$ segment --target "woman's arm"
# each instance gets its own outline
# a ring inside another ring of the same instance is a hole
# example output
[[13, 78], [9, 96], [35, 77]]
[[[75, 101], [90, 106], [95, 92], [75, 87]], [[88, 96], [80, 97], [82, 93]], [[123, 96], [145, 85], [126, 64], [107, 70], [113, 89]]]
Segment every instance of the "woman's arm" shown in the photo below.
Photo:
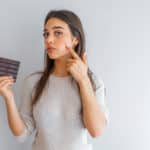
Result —
[[96, 97], [93, 90], [90, 80], [87, 75], [87, 78], [85, 78], [79, 82], [80, 92], [81, 97], [82, 101], [83, 111], [83, 118], [84, 124], [87, 129], [91, 135], [92, 137], [96, 137], [101, 135], [106, 124], [106, 118], [104, 113], [101, 109], [101, 108], [98, 103], [98, 100], [96, 100]]
[[14, 135], [17, 136], [21, 135], [22, 133], [25, 129], [25, 125], [21, 118], [16, 105], [14, 97], [7, 97], [9, 98], [5, 98], [5, 101], [7, 112], [8, 123], [11, 130]]
[[18, 135], [23, 131], [25, 126], [21, 118], [17, 109], [16, 104], [14, 98], [14, 94], [11, 88], [10, 88], [14, 83], [14, 78], [10, 76], [0, 76], [0, 96], [2, 96], [4, 98], [6, 106], [7, 112], [8, 122], [9, 126], [12, 131], [14, 135]]
[[35, 124], [32, 111], [31, 100], [32, 87], [31, 84], [33, 83], [32, 78], [25, 78], [23, 82], [22, 88], [20, 94], [21, 92], [20, 99], [20, 105], [17, 109], [13, 92], [9, 86], [13, 84], [13, 80], [8, 78], [9, 77], [0, 77], [0, 95], [4, 97], [7, 113], [8, 123], [11, 130], [14, 135], [18, 140], [18, 141], [22, 142], [33, 132], [35, 128]]
[[[83, 109], [83, 117], [84, 125], [88, 130], [90, 134], [94, 137], [100, 136], [102, 132], [106, 123], [106, 120], [108, 120], [108, 116], [106, 119], [106, 115], [103, 110], [104, 110], [104, 107], [99, 107], [104, 105], [100, 102], [103, 102], [104, 98], [104, 87], [102, 84], [102, 91], [100, 87], [100, 93], [98, 97], [98, 100], [96, 99], [97, 97], [93, 90], [90, 80], [88, 76], [88, 65], [85, 51], [83, 51], [82, 58], [82, 60], [73, 49], [66, 46], [72, 57], [67, 60], [68, 61], [66, 67], [67, 65], [67, 71], [70, 72], [73, 77], [77, 82], [79, 85], [80, 93], [82, 101]], [[99, 100], [100, 104], [99, 106], [98, 102]]]

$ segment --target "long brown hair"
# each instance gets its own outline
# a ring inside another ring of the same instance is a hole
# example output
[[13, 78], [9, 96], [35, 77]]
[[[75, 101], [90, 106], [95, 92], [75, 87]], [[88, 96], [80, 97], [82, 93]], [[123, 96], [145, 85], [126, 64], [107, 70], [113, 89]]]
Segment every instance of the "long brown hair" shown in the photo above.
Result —
[[[44, 26], [45, 26], [48, 20], [54, 17], [60, 19], [66, 23], [67, 23], [71, 32], [73, 36], [75, 36], [79, 39], [79, 43], [76, 45], [75, 50], [77, 54], [78, 54], [80, 58], [82, 57], [82, 53], [84, 52], [86, 48], [85, 47], [85, 37], [83, 29], [81, 22], [79, 18], [76, 14], [69, 10], [53, 10], [49, 12], [48, 13], [46, 17], [44, 22]], [[36, 103], [40, 97], [45, 86], [47, 82], [48, 78], [52, 71], [54, 64], [54, 60], [49, 58], [45, 50], [44, 59], [44, 70], [41, 72], [37, 72], [30, 74], [32, 75], [36, 73], [42, 73], [42, 74], [34, 87], [35, 88], [35, 92], [33, 97], [32, 100], [32, 105], [36, 104]], [[96, 84], [97, 81], [94, 79], [96, 79], [94, 74], [88, 67], [88, 75], [90, 80], [92, 84], [93, 90], [95, 91], [98, 87]]]

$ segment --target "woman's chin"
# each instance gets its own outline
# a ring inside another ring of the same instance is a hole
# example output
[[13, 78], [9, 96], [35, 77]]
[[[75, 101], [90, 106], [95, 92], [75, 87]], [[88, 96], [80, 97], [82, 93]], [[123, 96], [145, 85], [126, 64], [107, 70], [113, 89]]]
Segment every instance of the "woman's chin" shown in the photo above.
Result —
[[58, 58], [54, 55], [50, 54], [48, 54], [48, 57], [51, 59], [56, 59]]
[[52, 59], [66, 59], [70, 56], [69, 55], [68, 53], [61, 55], [56, 55], [53, 53], [47, 53], [49, 58]]

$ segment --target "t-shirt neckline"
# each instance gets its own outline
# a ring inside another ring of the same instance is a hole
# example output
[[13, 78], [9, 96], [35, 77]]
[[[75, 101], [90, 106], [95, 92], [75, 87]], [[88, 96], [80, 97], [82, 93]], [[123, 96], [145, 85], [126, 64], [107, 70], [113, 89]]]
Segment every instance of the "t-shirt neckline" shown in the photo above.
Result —
[[71, 77], [71, 75], [63, 76], [57, 76], [53, 74], [50, 74], [51, 77], [57, 79], [61, 79], [59, 80], [63, 79], [61, 80], [66, 79], [72, 78]]

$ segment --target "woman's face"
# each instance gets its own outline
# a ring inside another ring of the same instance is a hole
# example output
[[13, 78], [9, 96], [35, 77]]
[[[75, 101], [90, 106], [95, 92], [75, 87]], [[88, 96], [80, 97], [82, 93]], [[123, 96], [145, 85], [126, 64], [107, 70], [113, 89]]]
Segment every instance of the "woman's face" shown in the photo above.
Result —
[[66, 56], [70, 55], [69, 54], [68, 49], [67, 51], [66, 46], [73, 47], [75, 43], [76, 44], [77, 44], [77, 40], [76, 38], [72, 36], [71, 32], [67, 24], [63, 21], [57, 18], [52, 18], [48, 20], [45, 26], [43, 36], [44, 34], [44, 40], [45, 48], [49, 57], [49, 58], [53, 59], [57, 59]]

